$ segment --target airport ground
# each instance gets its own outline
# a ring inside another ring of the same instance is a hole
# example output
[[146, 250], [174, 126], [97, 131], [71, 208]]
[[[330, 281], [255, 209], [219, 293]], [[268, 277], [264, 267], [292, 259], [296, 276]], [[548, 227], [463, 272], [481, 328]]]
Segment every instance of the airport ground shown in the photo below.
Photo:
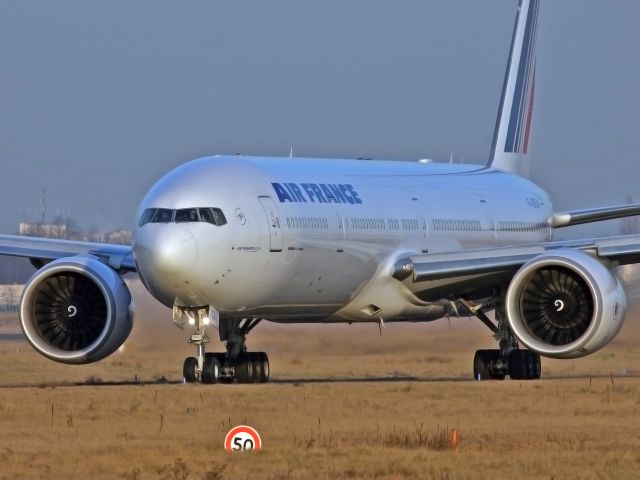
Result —
[[[182, 359], [194, 353], [185, 341], [187, 334], [172, 326], [169, 310], [159, 307], [133, 283], [139, 313], [134, 331], [125, 351], [93, 365], [74, 367], [55, 364], [36, 354], [23, 340], [0, 342], [0, 478], [122, 478], [126, 479], [307, 478], [453, 479], [498, 478], [637, 478], [640, 455], [640, 302], [631, 294], [631, 311], [621, 332], [611, 345], [587, 358], [567, 361], [543, 360], [543, 381], [472, 381], [470, 371], [474, 349], [494, 346], [490, 332], [475, 320], [459, 319], [424, 325], [387, 325], [380, 335], [377, 325], [293, 326], [262, 324], [250, 336], [249, 348], [270, 352], [273, 383], [265, 385], [184, 385], [179, 383]], [[222, 449], [226, 432], [236, 424], [249, 424], [259, 431], [265, 445], [260, 452], [228, 454]], [[17, 331], [15, 314], [0, 317], [0, 333]], [[458, 448], [451, 448], [451, 430], [459, 432]]]

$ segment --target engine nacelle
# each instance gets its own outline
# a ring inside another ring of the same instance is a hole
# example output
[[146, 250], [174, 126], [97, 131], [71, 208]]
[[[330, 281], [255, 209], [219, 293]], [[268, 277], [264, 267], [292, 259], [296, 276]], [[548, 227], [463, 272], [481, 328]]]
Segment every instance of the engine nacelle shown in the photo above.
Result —
[[26, 338], [39, 353], [55, 361], [68, 364], [87, 364], [103, 359], [119, 348], [126, 340], [132, 329], [133, 313], [132, 298], [128, 288], [118, 273], [91, 255], [81, 255], [53, 261], [36, 272], [26, 284], [20, 303], [20, 322]]
[[509, 324], [516, 337], [530, 349], [548, 357], [557, 358], [578, 358], [594, 352], [606, 345], [615, 337], [622, 325], [626, 311], [626, 296], [620, 283], [607, 267], [595, 258], [577, 250], [561, 249], [537, 256], [522, 267], [513, 278], [506, 294], [506, 313]]

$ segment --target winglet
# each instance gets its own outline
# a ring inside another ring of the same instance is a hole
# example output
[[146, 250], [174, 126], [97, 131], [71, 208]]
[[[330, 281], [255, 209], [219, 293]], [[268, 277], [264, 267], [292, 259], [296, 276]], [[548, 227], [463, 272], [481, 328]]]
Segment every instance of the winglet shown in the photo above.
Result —
[[535, 59], [535, 49], [539, 0], [520, 0], [503, 87], [488, 166], [507, 171], [526, 177], [529, 173], [528, 147], [529, 143], [534, 101], [536, 57]]

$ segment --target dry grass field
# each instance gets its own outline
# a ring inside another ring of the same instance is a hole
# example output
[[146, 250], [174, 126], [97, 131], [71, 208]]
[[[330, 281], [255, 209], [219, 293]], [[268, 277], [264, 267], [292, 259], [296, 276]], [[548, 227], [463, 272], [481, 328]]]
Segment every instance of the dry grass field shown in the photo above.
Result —
[[[475, 320], [453, 319], [430, 325], [387, 325], [380, 336], [377, 325], [293, 326], [262, 324], [249, 337], [249, 348], [270, 352], [273, 383], [265, 385], [226, 385], [206, 386], [154, 383], [159, 379], [179, 382], [182, 359], [194, 352], [184, 341], [188, 334], [173, 327], [168, 310], [158, 306], [132, 281], [140, 316], [124, 351], [94, 365], [75, 367], [59, 365], [40, 357], [23, 341], [0, 342], [0, 478], [122, 478], [126, 479], [305, 478], [517, 478], [637, 478], [640, 463], [640, 302], [631, 294], [631, 310], [624, 328], [612, 344], [588, 358], [568, 361], [543, 360], [543, 381], [469, 382], [473, 350], [494, 345], [489, 331]], [[245, 423], [253, 426], [261, 433], [265, 448], [260, 452], [227, 454], [223, 449], [224, 436], [231, 426]], [[18, 331], [15, 315], [0, 316], [1, 333]], [[461, 439], [457, 449], [450, 447], [450, 430], [458, 430]], [[111, 381], [134, 381], [146, 382], [138, 385], [105, 385]]]

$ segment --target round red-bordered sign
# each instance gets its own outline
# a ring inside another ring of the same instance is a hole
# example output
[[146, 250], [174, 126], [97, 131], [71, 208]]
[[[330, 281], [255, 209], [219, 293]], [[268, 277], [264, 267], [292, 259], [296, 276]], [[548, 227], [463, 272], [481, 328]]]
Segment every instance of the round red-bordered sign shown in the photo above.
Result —
[[224, 445], [225, 450], [229, 452], [240, 451], [258, 450], [262, 448], [262, 441], [260, 436], [254, 428], [244, 425], [238, 425], [240, 426], [233, 427], [227, 434], [225, 438]]

